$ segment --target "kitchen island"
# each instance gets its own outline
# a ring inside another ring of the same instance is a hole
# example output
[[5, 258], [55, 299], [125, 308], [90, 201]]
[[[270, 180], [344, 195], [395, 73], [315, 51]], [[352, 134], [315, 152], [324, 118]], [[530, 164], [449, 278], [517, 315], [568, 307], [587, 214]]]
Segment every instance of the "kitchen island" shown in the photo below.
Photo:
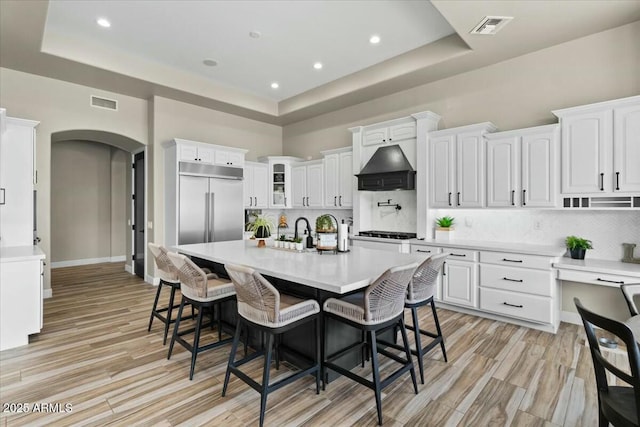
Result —
[[[424, 261], [425, 255], [394, 253], [372, 249], [355, 247], [344, 253], [318, 252], [314, 250], [307, 250], [300, 252], [265, 247], [259, 248], [256, 241], [246, 240], [184, 245], [177, 246], [172, 249], [189, 256], [198, 264], [211, 269], [220, 275], [226, 276], [223, 264], [239, 264], [253, 268], [266, 277], [276, 288], [285, 293], [299, 297], [316, 299], [321, 306], [326, 299], [362, 290], [389, 268], [400, 265]], [[327, 324], [326, 351], [323, 340], [322, 354], [334, 352], [360, 340], [360, 331], [345, 324], [326, 318]], [[313, 346], [313, 328], [309, 323], [284, 334], [283, 345], [306, 357], [310, 357]], [[344, 367], [353, 367], [360, 363], [359, 356], [355, 352], [340, 359]], [[234, 307], [223, 311], [223, 319], [234, 325], [236, 313]], [[260, 345], [259, 337], [253, 335], [250, 339], [250, 346]], [[326, 380], [334, 378], [334, 374], [330, 372]]]

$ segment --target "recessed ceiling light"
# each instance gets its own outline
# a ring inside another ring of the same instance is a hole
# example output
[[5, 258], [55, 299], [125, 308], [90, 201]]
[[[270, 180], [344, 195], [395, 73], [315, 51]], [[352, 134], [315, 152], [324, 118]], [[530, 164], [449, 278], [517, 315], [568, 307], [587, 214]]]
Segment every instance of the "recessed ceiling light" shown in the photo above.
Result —
[[250, 31], [249, 34], [250, 37], [256, 39], [261, 37], [261, 33], [258, 31]]
[[109, 28], [111, 25], [110, 21], [105, 18], [98, 18], [96, 21], [98, 25], [105, 28]]
[[319, 70], [323, 68], [323, 64], [321, 62], [317, 62], [313, 64], [314, 69]]
[[378, 35], [374, 35], [370, 37], [369, 42], [372, 44], [378, 44], [381, 40], [379, 36]]
[[203, 62], [204, 65], [208, 66], [213, 67], [218, 65], [218, 62], [212, 59], [204, 59]]
[[273, 89], [277, 89], [279, 88], [279, 84], [277, 82], [273, 82], [272, 84], [271, 82], [271, 88]]

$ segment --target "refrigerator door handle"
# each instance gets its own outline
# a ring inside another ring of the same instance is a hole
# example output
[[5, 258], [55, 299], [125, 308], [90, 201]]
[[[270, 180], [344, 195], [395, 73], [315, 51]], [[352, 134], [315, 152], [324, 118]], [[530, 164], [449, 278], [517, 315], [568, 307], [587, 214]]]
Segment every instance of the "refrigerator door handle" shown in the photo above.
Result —
[[213, 193], [209, 193], [209, 236], [208, 242], [214, 242], [215, 237], [214, 232], [214, 203], [215, 193], [211, 192]]
[[205, 195], [205, 216], [204, 239], [203, 239], [205, 243], [209, 243], [209, 232], [210, 232], [209, 228], [210, 220], [209, 222], [210, 214], [210, 209], [209, 211], [210, 203], [209, 204], [210, 197], [210, 193], [206, 192]]

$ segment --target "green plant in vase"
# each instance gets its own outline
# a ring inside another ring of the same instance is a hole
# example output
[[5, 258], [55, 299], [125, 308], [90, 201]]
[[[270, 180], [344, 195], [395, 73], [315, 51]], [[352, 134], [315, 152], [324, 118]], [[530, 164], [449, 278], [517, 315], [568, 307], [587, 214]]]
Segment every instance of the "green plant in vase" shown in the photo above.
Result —
[[592, 242], [586, 239], [572, 235], [565, 238], [565, 244], [567, 248], [570, 252], [571, 258], [576, 259], [585, 259], [586, 249], [593, 249]]
[[258, 215], [253, 223], [247, 223], [246, 230], [252, 232], [255, 239], [264, 239], [270, 237], [273, 229], [275, 228], [273, 220], [270, 216], [266, 215]]
[[435, 233], [435, 240], [451, 240], [454, 236], [454, 232], [453, 225], [455, 221], [454, 217], [446, 216], [435, 219], [436, 226]]

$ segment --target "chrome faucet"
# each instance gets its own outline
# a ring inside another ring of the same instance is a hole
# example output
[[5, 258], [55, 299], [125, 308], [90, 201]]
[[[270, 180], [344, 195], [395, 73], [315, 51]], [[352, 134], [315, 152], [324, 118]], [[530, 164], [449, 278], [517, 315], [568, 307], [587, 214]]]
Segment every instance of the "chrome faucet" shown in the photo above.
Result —
[[307, 235], [306, 247], [309, 248], [313, 248], [313, 243], [312, 230], [310, 226], [310, 224], [306, 217], [299, 217], [296, 221], [294, 227], [295, 230], [294, 235], [294, 239], [298, 239], [299, 236], [298, 231], [298, 222], [303, 219], [306, 224], [307, 230], [308, 237]]

